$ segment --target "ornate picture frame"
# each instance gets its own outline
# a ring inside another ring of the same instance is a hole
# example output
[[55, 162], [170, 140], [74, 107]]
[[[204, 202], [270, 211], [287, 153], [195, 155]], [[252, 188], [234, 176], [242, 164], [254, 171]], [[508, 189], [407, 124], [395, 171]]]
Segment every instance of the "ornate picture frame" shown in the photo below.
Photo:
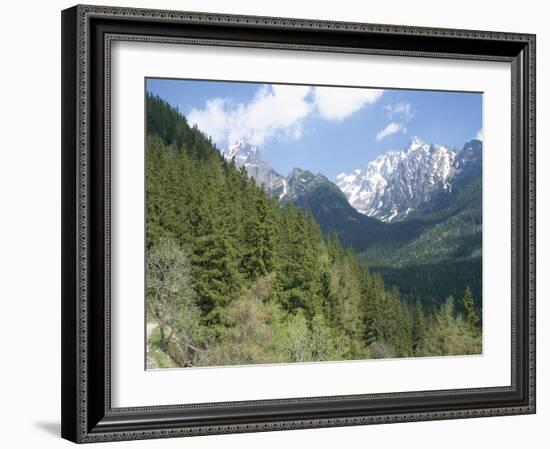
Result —
[[[78, 5], [62, 12], [62, 437], [78, 443], [231, 433], [524, 414], [535, 412], [535, 35], [525, 34], [325, 21]], [[468, 388], [279, 398], [272, 399], [114, 407], [111, 340], [113, 334], [111, 249], [113, 245], [111, 230], [111, 183], [115, 174], [111, 172], [111, 51], [113, 43], [122, 41], [174, 45], [214, 46], [274, 50], [470, 61], [495, 61], [509, 64], [511, 72], [511, 111], [510, 124], [511, 146], [511, 238], [510, 384]]]

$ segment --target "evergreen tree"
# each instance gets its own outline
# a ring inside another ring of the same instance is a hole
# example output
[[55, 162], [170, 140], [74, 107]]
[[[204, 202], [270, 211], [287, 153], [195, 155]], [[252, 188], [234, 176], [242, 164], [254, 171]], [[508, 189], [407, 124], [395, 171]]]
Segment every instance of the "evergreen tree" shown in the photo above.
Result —
[[467, 287], [464, 294], [463, 301], [463, 305], [465, 312], [465, 318], [472, 328], [477, 328], [480, 320], [478, 315], [475, 309], [474, 303], [474, 299], [471, 291], [469, 287]]
[[423, 346], [426, 334], [426, 323], [425, 314], [422, 306], [420, 301], [416, 301], [413, 311], [412, 320], [412, 350], [415, 355], [423, 355]]
[[454, 312], [454, 298], [450, 297], [447, 300], [436, 313], [432, 324], [428, 332], [426, 343], [427, 354], [432, 355], [446, 355], [479, 354], [481, 351], [481, 339], [479, 333], [473, 330], [469, 324], [465, 321], [461, 315], [456, 316]]
[[248, 217], [242, 217], [246, 224], [244, 226], [244, 241], [246, 249], [243, 258], [243, 267], [247, 276], [251, 279], [264, 275], [273, 270], [274, 266], [275, 235], [274, 222], [269, 205], [269, 201], [265, 193], [262, 188], [254, 200], [255, 212], [248, 215]]

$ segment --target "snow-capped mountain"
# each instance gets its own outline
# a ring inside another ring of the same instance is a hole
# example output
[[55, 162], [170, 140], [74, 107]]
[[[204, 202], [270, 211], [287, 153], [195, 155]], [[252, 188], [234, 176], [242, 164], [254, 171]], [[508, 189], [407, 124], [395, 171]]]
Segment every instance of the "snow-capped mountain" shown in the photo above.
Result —
[[337, 185], [343, 191], [351, 205], [362, 214], [388, 222], [403, 220], [413, 212], [419, 210], [438, 197], [450, 194], [459, 176], [468, 172], [480, 172], [482, 144], [480, 140], [473, 140], [467, 143], [462, 150], [457, 150], [440, 145], [427, 143], [415, 136], [407, 148], [401, 151], [388, 151], [369, 163], [366, 168], [356, 170], [349, 174], [343, 173], [337, 176]]
[[[352, 207], [362, 214], [386, 222], [397, 222], [443, 206], [456, 188], [473, 176], [478, 176], [481, 172], [482, 142], [478, 140], [473, 140], [465, 144], [461, 150], [424, 142], [419, 137], [414, 137], [406, 149], [399, 151], [388, 151], [369, 163], [366, 168], [356, 170], [349, 174], [344, 173], [337, 176], [336, 184]], [[309, 194], [321, 185], [332, 184], [325, 176], [296, 168], [286, 177], [276, 172], [262, 157], [258, 148], [244, 140], [240, 140], [221, 152], [227, 160], [233, 160], [238, 167], [244, 167], [258, 184], [263, 184], [269, 195], [276, 197], [283, 202], [288, 201], [301, 204]], [[328, 203], [324, 208], [332, 206]]]
[[234, 160], [236, 166], [240, 168], [244, 166], [250, 176], [254, 178], [258, 184], [263, 184], [267, 192], [272, 196], [277, 196], [280, 200], [288, 193], [288, 184], [285, 177], [276, 172], [269, 164], [262, 159], [259, 149], [242, 139], [224, 149], [221, 154], [229, 161]]

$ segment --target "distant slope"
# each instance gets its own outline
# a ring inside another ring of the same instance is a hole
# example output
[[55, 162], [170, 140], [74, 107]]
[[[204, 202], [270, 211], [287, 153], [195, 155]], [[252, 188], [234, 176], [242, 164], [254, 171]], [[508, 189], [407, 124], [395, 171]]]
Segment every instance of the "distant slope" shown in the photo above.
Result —
[[447, 206], [434, 212], [425, 214], [422, 219], [393, 224], [391, 226], [423, 223], [419, 234], [403, 244], [393, 245], [388, 242], [371, 245], [362, 255], [366, 259], [373, 270], [380, 272], [388, 283], [398, 285], [403, 292], [417, 296], [436, 299], [450, 295], [457, 297], [463, 294], [464, 286], [470, 287], [479, 307], [482, 289], [482, 227], [481, 178], [478, 177], [470, 180], [458, 190]]
[[360, 251], [365, 249], [376, 242], [384, 240], [389, 229], [388, 225], [377, 220], [363, 215], [350, 206], [344, 195], [336, 185], [328, 180], [325, 176], [319, 174], [315, 175], [308, 171], [295, 168], [287, 179], [289, 192], [284, 201], [292, 202], [301, 208], [310, 210], [325, 234], [333, 233], [337, 234], [341, 242], [346, 246], [351, 246]]

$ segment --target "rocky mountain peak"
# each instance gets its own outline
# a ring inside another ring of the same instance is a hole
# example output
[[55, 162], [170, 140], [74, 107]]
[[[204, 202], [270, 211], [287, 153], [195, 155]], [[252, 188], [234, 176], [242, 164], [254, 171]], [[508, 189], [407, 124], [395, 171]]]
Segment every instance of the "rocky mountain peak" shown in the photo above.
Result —
[[226, 149], [221, 151], [224, 158], [229, 161], [234, 161], [237, 167], [245, 167], [249, 176], [254, 178], [259, 185], [263, 185], [266, 190], [270, 195], [279, 197], [281, 199], [287, 194], [287, 184], [285, 178], [278, 173], [263, 159], [259, 150], [256, 146], [249, 143], [244, 139], [241, 139], [230, 145]]
[[252, 163], [257, 162], [260, 157], [260, 154], [256, 146], [249, 143], [244, 139], [240, 139], [231, 145], [229, 145], [227, 149], [222, 151], [223, 156], [230, 161], [235, 158], [237, 165], [245, 163]]

